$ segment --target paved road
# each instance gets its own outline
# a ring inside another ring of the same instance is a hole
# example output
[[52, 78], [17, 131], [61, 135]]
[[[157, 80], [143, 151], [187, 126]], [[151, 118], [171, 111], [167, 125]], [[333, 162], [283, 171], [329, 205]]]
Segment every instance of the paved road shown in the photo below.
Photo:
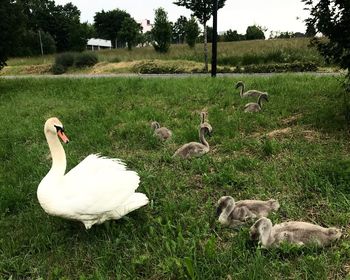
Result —
[[[0, 76], [0, 78], [5, 79], [14, 79], [37, 78], [116, 78], [120, 77], [125, 78], [175, 78], [200, 77], [210, 77], [210, 74], [203, 74], [199, 73], [193, 74], [140, 74], [127, 73], [123, 74], [73, 74], [51, 75], [18, 75]], [[232, 77], [253, 76], [257, 76], [266, 77], [280, 75], [285, 75], [286, 73], [254, 73], [250, 74], [244, 73], [218, 73], [216, 77]], [[344, 73], [338, 72], [327, 73], [313, 72], [300, 72], [296, 73], [287, 73], [291, 75], [303, 75], [326, 76], [339, 76], [344, 75]]]

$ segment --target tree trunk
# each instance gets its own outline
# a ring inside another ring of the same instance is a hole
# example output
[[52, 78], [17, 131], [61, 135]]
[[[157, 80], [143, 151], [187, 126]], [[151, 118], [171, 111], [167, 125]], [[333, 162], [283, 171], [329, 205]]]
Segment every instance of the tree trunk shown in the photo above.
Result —
[[117, 40], [118, 39], [114, 38], [112, 39], [111, 40], [112, 47], [113, 49], [117, 48]]
[[205, 21], [203, 25], [204, 31], [204, 52], [205, 68], [205, 72], [208, 72], [208, 54], [207, 37], [207, 28], [206, 23]]

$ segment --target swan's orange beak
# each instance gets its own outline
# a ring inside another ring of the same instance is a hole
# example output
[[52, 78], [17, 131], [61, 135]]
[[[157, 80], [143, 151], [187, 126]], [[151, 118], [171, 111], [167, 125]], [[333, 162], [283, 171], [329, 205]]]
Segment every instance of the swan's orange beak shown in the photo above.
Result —
[[69, 141], [68, 137], [64, 134], [64, 131], [63, 133], [60, 129], [57, 133], [59, 137], [60, 137], [63, 142], [67, 144]]

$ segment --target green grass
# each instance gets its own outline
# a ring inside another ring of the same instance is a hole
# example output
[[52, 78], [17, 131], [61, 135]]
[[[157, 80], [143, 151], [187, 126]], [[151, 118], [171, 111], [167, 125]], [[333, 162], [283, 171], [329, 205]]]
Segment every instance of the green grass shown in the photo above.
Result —
[[[350, 165], [349, 138], [342, 112], [341, 85], [335, 78], [303, 75], [280, 75], [268, 77], [242, 77], [249, 87], [268, 91], [271, 98], [260, 114], [246, 114], [242, 112], [246, 100], [241, 100], [233, 87], [235, 80], [228, 78], [141, 79], [137, 78], [89, 79], [43, 79], [0, 80], [0, 108], [1, 120], [0, 145], [0, 279], [123, 279], [227, 279], [228, 275], [233, 279], [344, 279], [349, 276], [350, 242], [349, 238], [350, 204], [349, 175]], [[81, 223], [48, 216], [41, 208], [36, 197], [36, 188], [49, 169], [48, 149], [43, 132], [43, 124], [50, 115], [60, 118], [71, 141], [65, 148], [70, 169], [89, 154], [99, 152], [106, 156], [123, 158], [130, 168], [137, 171], [141, 178], [140, 191], [146, 193], [151, 200], [150, 204], [117, 221], [110, 221], [86, 231]], [[231, 195], [237, 199], [263, 199], [274, 198], [280, 201], [281, 209], [271, 216], [274, 223], [289, 220], [302, 220], [342, 228], [345, 235], [343, 239], [327, 248], [296, 248], [284, 245], [281, 249], [263, 250], [249, 239], [248, 226], [235, 230], [221, 226], [214, 220], [215, 203], [223, 195]], [[176, 160], [170, 157], [181, 144], [198, 139], [199, 111], [208, 109], [210, 122], [214, 129], [213, 136], [208, 140], [212, 150], [204, 157], [187, 161]], [[173, 130], [174, 138], [168, 144], [162, 144], [152, 137], [150, 120], [156, 120]], [[292, 134], [272, 140], [262, 137], [266, 132], [292, 126]], [[287, 119], [296, 114], [303, 114], [291, 124], [285, 124]]]
[[[305, 38], [299, 38], [295, 39], [258, 40], [254, 41], [228, 42], [219, 42], [218, 47], [218, 64], [230, 66], [270, 63], [290, 63], [298, 61], [301, 62], [313, 62], [320, 66], [324, 65], [324, 61], [315, 48], [309, 48], [309, 39]], [[150, 59], [173, 60], [186, 60], [199, 62], [203, 62], [203, 44], [197, 44], [195, 48], [191, 49], [185, 44], [181, 45], [172, 45], [169, 52], [165, 54], [155, 52], [154, 47], [135, 48], [131, 51], [124, 49], [102, 50], [97, 52], [100, 62], [110, 62], [110, 63]], [[43, 57], [19, 58], [13, 58], [8, 60], [8, 66], [20, 66], [54, 63], [54, 55], [48, 55]], [[211, 44], [209, 44], [209, 54], [211, 54]]]

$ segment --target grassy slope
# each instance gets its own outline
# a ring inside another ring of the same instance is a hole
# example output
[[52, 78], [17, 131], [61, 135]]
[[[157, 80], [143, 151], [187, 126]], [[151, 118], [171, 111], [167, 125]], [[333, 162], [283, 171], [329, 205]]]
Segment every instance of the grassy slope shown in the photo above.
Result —
[[[335, 78], [289, 75], [245, 79], [247, 86], [267, 90], [272, 97], [261, 114], [243, 114], [242, 109], [245, 103], [232, 88], [232, 79], [187, 78], [183, 79], [63, 79], [0, 80], [0, 113], [2, 117], [0, 136], [0, 277], [57, 279], [61, 277], [87, 279], [179, 279], [189, 277], [201, 279], [226, 279], [228, 274], [234, 279], [307, 279], [342, 279], [349, 274], [350, 242], [348, 237], [350, 216], [349, 165], [349, 140], [341, 113], [341, 89]], [[100, 152], [104, 155], [125, 159], [131, 169], [136, 170], [141, 176], [140, 191], [145, 192], [153, 202], [116, 222], [112, 221], [86, 231], [80, 223], [47, 216], [39, 206], [36, 196], [37, 186], [50, 167], [48, 150], [42, 129], [45, 119], [54, 115], [60, 117], [72, 142], [65, 147], [69, 170], [89, 153]], [[221, 195], [231, 195], [238, 199], [279, 199], [282, 209], [271, 217], [276, 222], [294, 219], [314, 222], [321, 225], [342, 227], [347, 234], [343, 240], [326, 249], [285, 247], [268, 251], [259, 248], [249, 240], [248, 227], [237, 230], [222, 227], [214, 221], [215, 203]], [[189, 161], [173, 160], [171, 156], [178, 146], [186, 142], [196, 140], [199, 112], [206, 108], [215, 133], [209, 140], [212, 149], [209, 155]], [[153, 138], [149, 126], [150, 120], [156, 120], [174, 130], [174, 140], [163, 146]], [[286, 127], [285, 120], [298, 112], [304, 115], [292, 125], [293, 134], [278, 139], [265, 140], [257, 136], [275, 129]]]
[[[305, 38], [298, 38], [296, 39], [262, 40], [252, 41], [230, 42], [220, 42], [218, 45], [218, 65], [223, 66], [231, 66], [255, 64], [275, 63], [310, 62], [316, 63], [319, 66], [324, 66], [324, 61], [315, 48], [309, 48], [309, 39]], [[197, 44], [195, 48], [191, 49], [186, 45], [172, 45], [169, 52], [165, 54], [156, 53], [153, 47], [135, 48], [130, 52], [126, 49], [108, 50], [104, 50], [96, 52], [101, 63], [93, 68], [88, 70], [76, 69], [72, 72], [113, 73], [132, 72], [132, 65], [134, 61], [153, 60], [177, 61], [179, 67], [184, 67], [190, 69], [194, 67], [193, 62], [201, 63], [194, 68], [203, 68], [203, 44]], [[43, 74], [50, 72], [50, 66], [54, 61], [54, 55], [47, 55], [42, 57], [18, 58], [13, 58], [8, 60], [8, 67], [4, 67], [0, 75]], [[209, 55], [211, 54], [210, 45], [209, 43]]]

